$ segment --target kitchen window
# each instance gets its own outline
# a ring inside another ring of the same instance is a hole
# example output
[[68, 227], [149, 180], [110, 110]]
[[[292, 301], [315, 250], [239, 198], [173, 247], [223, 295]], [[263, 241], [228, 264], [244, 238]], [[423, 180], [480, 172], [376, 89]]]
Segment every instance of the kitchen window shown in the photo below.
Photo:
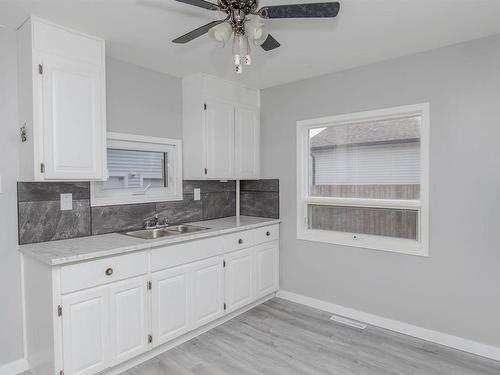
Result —
[[429, 152], [429, 104], [414, 105], [301, 121], [297, 125], [298, 210], [297, 235], [299, 239], [426, 256], [428, 252], [428, 194]]
[[107, 181], [92, 183], [91, 196], [92, 205], [96, 206], [120, 204], [182, 200], [182, 148], [180, 140], [115, 133], [108, 133], [107, 146]]

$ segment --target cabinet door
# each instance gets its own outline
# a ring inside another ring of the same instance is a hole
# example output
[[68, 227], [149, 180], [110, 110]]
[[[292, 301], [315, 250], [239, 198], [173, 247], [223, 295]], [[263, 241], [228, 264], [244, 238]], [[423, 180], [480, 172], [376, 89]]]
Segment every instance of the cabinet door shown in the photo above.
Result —
[[223, 297], [223, 269], [221, 257], [216, 257], [204, 261], [198, 262], [192, 265], [192, 291], [191, 295], [192, 301], [192, 318], [193, 328], [203, 325], [222, 316], [224, 312], [223, 305], [224, 304]]
[[189, 316], [190, 310], [190, 297], [189, 266], [181, 266], [170, 269], [153, 273], [152, 278], [152, 324], [153, 340], [154, 346], [162, 344], [187, 332], [190, 328]]
[[42, 58], [43, 72], [41, 76], [42, 94], [41, 102], [43, 130], [43, 149], [45, 169], [44, 178], [60, 180], [69, 179], [78, 179], [95, 180], [103, 178], [104, 165], [103, 157], [105, 149], [105, 97], [104, 68], [90, 64], [77, 62], [51, 56]]
[[94, 374], [109, 366], [109, 339], [107, 287], [101, 287], [74, 293], [63, 297], [62, 301], [63, 313], [62, 317], [63, 335], [63, 354], [65, 374], [70, 375], [76, 374], [81, 375]]
[[252, 248], [230, 254], [225, 257], [225, 299], [227, 312], [230, 312], [242, 307], [250, 303], [254, 300], [254, 291], [253, 282], [254, 278], [253, 265], [253, 248]]
[[278, 262], [279, 246], [277, 241], [257, 247], [255, 251], [256, 284], [256, 299], [277, 291], [279, 283], [279, 264]]
[[260, 172], [260, 117], [258, 109], [256, 109], [239, 106], [235, 110], [235, 151], [236, 177], [242, 179], [259, 178]]
[[222, 101], [212, 99], [207, 101], [207, 108], [205, 112], [204, 142], [206, 158], [206, 169], [205, 174], [207, 178], [212, 178], [225, 179], [234, 177], [234, 109], [233, 105]]
[[110, 324], [110, 344], [112, 365], [120, 363], [146, 351], [148, 348], [148, 338], [149, 332], [148, 328], [147, 289], [147, 278], [144, 276], [112, 284], [109, 288]]

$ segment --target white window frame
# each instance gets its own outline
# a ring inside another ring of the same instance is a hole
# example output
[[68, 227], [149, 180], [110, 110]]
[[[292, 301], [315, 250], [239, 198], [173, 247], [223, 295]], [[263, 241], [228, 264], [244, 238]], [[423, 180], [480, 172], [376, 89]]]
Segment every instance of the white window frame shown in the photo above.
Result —
[[178, 139], [173, 139], [127, 134], [123, 133], [107, 132], [107, 148], [114, 148], [131, 150], [148, 151], [168, 152], [169, 157], [168, 160], [169, 165], [167, 178], [169, 182], [168, 187], [151, 187], [145, 191], [142, 189], [111, 189], [107, 190], [103, 189], [103, 182], [91, 182], [91, 206], [99, 206], [142, 203], [183, 200], [182, 183], [182, 141]]
[[[297, 239], [335, 244], [421, 256], [429, 256], [429, 130], [430, 108], [429, 102], [419, 104], [374, 110], [299, 121], [297, 123]], [[315, 197], [309, 196], [309, 130], [313, 128], [343, 125], [354, 122], [382, 120], [409, 116], [421, 116], [420, 157], [421, 172], [420, 183], [420, 200], [375, 199], [357, 198]], [[419, 214], [418, 240], [396, 238], [364, 234], [308, 229], [307, 208], [308, 204], [314, 204], [355, 207], [417, 209]]]

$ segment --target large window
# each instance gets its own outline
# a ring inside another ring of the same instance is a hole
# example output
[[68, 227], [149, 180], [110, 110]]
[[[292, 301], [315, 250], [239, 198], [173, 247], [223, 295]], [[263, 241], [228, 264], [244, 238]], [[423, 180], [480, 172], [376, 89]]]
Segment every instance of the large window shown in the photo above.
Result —
[[106, 181], [93, 183], [91, 199], [94, 206], [120, 204], [178, 200], [182, 200], [182, 153], [180, 140], [130, 135], [131, 134], [108, 133], [107, 148], [107, 166], [108, 176]]
[[429, 104], [414, 105], [297, 122], [298, 204], [298, 238], [302, 239], [420, 255], [428, 255], [428, 150]]

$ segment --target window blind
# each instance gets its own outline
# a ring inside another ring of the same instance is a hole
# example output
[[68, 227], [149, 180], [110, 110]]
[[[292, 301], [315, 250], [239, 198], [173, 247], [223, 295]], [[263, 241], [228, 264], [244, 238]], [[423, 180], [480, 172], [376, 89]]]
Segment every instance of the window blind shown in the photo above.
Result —
[[[107, 155], [108, 171], [109, 179], [107, 188], [115, 188], [119, 187], [126, 188], [139, 188], [144, 186], [144, 180], [159, 180], [163, 182], [163, 178], [164, 174], [162, 169], [164, 164], [165, 153], [161, 152], [115, 149], [107, 149]], [[117, 178], [121, 181], [117, 187]]]

